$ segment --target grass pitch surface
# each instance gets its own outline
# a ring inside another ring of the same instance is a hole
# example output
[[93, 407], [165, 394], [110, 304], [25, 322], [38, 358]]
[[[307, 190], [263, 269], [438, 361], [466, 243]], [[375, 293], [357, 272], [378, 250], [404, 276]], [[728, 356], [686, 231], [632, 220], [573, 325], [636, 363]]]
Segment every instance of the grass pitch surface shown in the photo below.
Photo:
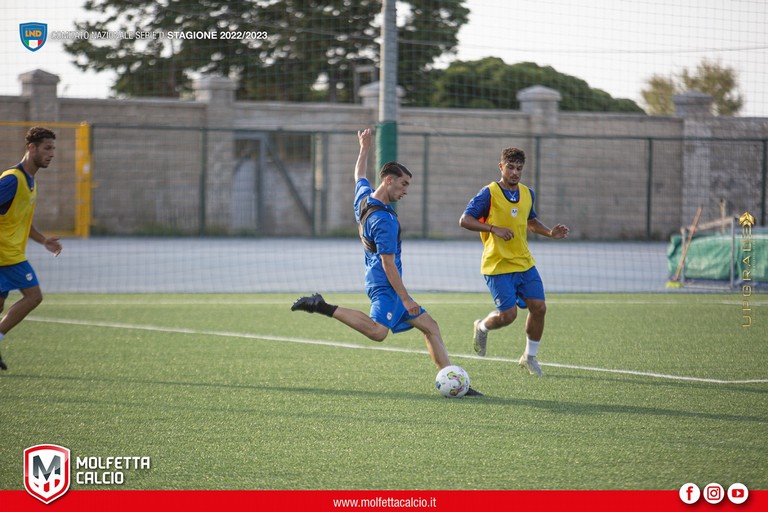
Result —
[[[23, 489], [22, 451], [29, 446], [51, 443], [69, 447], [75, 457], [150, 456], [151, 470], [125, 472], [124, 489], [676, 489], [685, 482], [745, 483], [750, 489], [768, 489], [768, 341], [764, 325], [768, 303], [753, 300], [754, 327], [742, 328], [741, 298], [735, 295], [549, 295], [546, 332], [538, 355], [547, 376], [535, 379], [515, 364], [524, 347], [524, 312], [512, 326], [490, 333], [487, 358], [474, 358], [471, 346], [472, 322], [493, 309], [486, 294], [421, 294], [415, 297], [439, 323], [453, 363], [465, 367], [484, 398], [444, 399], [434, 389], [435, 368], [417, 331], [390, 336], [382, 343], [371, 342], [332, 319], [288, 310], [295, 295], [52, 295], [5, 339], [0, 348], [10, 370], [0, 373], [0, 489]], [[330, 294], [327, 301], [367, 311], [366, 296]], [[72, 482], [72, 489], [100, 488]]]

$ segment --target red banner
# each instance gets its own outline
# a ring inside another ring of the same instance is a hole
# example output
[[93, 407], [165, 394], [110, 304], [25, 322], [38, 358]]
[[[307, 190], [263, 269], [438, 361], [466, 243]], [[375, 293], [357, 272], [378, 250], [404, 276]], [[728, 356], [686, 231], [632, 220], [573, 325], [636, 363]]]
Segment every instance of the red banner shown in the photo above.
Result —
[[768, 510], [768, 491], [749, 490], [748, 500], [741, 504], [733, 504], [726, 498], [717, 504], [707, 503], [703, 498], [690, 506], [681, 501], [678, 491], [399, 491], [349, 491], [345, 490], [323, 491], [130, 491], [120, 490], [98, 491], [71, 490], [47, 506], [24, 491], [0, 491], [0, 509], [4, 512], [26, 512], [30, 511], [63, 512], [73, 511], [82, 512], [108, 510], [112, 512], [160, 510], [228, 511], [355, 511], [403, 510], [486, 512], [518, 510], [573, 510], [638, 512], [657, 511], [671, 512], [678, 511], [715, 512]]

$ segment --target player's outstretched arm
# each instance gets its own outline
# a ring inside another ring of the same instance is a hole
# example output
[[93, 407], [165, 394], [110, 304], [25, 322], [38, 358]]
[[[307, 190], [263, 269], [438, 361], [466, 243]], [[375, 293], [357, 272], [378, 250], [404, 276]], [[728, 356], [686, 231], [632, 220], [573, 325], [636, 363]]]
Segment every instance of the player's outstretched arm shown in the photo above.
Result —
[[562, 239], [567, 237], [569, 232], [569, 228], [562, 224], [557, 224], [551, 229], [539, 221], [537, 217], [528, 221], [528, 229], [533, 232], [540, 235], [555, 239]]
[[368, 156], [369, 154], [371, 143], [371, 131], [369, 127], [361, 131], [358, 131], [358, 138], [360, 146], [360, 150], [355, 168], [355, 182], [366, 177], [367, 171]]
[[403, 282], [396, 265], [394, 254], [381, 254], [382, 267], [391, 285], [402, 301], [406, 309], [411, 316], [417, 316], [421, 309], [420, 305], [413, 300], [408, 293]]
[[58, 237], [47, 237], [44, 235], [32, 225], [30, 229], [30, 233], [29, 238], [41, 244], [49, 251], [55, 255], [53, 256], [58, 256], [62, 250], [62, 246], [60, 242]]

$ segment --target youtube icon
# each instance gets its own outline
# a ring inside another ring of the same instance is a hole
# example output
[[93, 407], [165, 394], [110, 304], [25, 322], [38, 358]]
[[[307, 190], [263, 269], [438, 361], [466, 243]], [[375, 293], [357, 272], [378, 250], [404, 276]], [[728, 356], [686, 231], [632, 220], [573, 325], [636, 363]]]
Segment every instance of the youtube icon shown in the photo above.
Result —
[[738, 483], [734, 483], [729, 487], [727, 492], [727, 496], [730, 501], [735, 504], [742, 504], [747, 500], [749, 492], [747, 488], [744, 484]]

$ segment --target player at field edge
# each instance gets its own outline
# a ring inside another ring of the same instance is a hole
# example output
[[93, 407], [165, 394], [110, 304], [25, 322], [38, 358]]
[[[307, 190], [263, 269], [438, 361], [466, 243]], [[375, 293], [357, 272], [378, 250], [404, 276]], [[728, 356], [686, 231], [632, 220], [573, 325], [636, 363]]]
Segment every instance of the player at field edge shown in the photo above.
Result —
[[[299, 298], [292, 305], [291, 310], [322, 314], [335, 319], [375, 341], [380, 342], [386, 338], [390, 330], [394, 333], [403, 332], [415, 327], [423, 333], [430, 356], [439, 369], [452, 365], [437, 323], [409, 294], [402, 279], [400, 224], [391, 202], [401, 200], [407, 193], [413, 175], [405, 166], [397, 162], [389, 162], [383, 165], [379, 173], [380, 184], [374, 191], [366, 177], [368, 159], [371, 146], [371, 129], [358, 131], [358, 139], [360, 147], [354, 173], [355, 183], [354, 210], [365, 255], [365, 280], [367, 293], [371, 301], [370, 316], [360, 311], [326, 303], [322, 295], [316, 294]], [[470, 388], [465, 396], [482, 396], [477, 390]]]
[[[32, 223], [37, 195], [35, 176], [40, 168], [47, 168], [54, 157], [56, 136], [51, 130], [41, 127], [33, 127], [26, 134], [26, 152], [20, 163], [0, 174], [0, 311], [3, 310], [9, 291], [18, 289], [23, 297], [13, 304], [0, 322], [0, 345], [8, 332], [17, 325], [42, 302], [43, 297], [36, 274], [26, 257], [26, 246], [29, 238], [41, 244], [56, 256], [60, 254], [62, 247], [57, 237], [45, 237]], [[0, 369], [7, 370], [7, 365], [0, 354]]]
[[469, 202], [459, 221], [461, 227], [471, 231], [479, 232], [484, 246], [481, 264], [481, 269], [497, 309], [474, 322], [473, 342], [475, 352], [484, 357], [486, 353], [488, 331], [502, 328], [510, 324], [516, 319], [519, 307], [528, 310], [525, 328], [527, 337], [525, 350], [519, 360], [519, 365], [533, 375], [543, 376], [537, 355], [544, 329], [546, 306], [543, 284], [528, 246], [527, 231], [554, 239], [563, 239], [568, 236], [569, 227], [557, 223], [551, 230], [538, 219], [534, 208], [535, 192], [520, 182], [525, 162], [525, 152], [517, 148], [502, 149], [499, 166], [501, 177], [483, 188]]

